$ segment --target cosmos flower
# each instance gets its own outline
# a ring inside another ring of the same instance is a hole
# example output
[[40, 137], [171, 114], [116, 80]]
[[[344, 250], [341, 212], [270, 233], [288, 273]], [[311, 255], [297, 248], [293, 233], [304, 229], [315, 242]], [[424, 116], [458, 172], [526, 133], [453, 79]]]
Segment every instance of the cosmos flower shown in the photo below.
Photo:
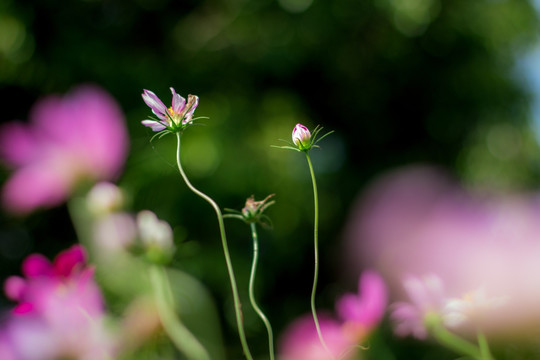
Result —
[[2, 200], [5, 207], [12, 212], [24, 214], [39, 208], [56, 206], [63, 202], [79, 184], [84, 182], [114, 179], [119, 173], [126, 158], [128, 141], [123, 115], [117, 103], [103, 90], [94, 86], [80, 86], [64, 97], [49, 96], [36, 103], [30, 114], [30, 124], [15, 122], [8, 123], [0, 128], [0, 156], [6, 164], [16, 170], [4, 185], [2, 192]]
[[84, 359], [106, 359], [112, 356], [113, 341], [103, 322], [104, 312], [102, 295], [93, 278], [94, 270], [86, 264], [86, 252], [82, 246], [76, 245], [60, 253], [52, 263], [42, 255], [32, 254], [23, 261], [23, 277], [14, 276], [7, 279], [5, 286], [6, 295], [18, 303], [7, 320], [5, 328], [1, 329], [5, 346], [14, 354], [14, 358], [21, 360], [52, 360], [61, 358]]
[[193, 115], [198, 105], [198, 97], [194, 95], [188, 95], [187, 104], [185, 99], [175, 92], [174, 88], [170, 88], [172, 95], [172, 104], [169, 108], [151, 91], [145, 89], [142, 95], [144, 102], [149, 106], [153, 113], [157, 118], [143, 120], [142, 124], [150, 128], [154, 131], [159, 132], [166, 130], [169, 132], [174, 133], [182, 130], [193, 122]]

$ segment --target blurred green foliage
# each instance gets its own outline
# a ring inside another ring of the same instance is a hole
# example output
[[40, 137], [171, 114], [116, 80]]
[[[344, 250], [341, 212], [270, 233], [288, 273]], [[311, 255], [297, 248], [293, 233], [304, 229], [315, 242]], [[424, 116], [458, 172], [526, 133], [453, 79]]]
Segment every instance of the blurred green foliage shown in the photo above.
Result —
[[[173, 265], [201, 280], [213, 294], [222, 317], [230, 358], [240, 358], [229, 288], [216, 222], [211, 208], [188, 190], [174, 169], [174, 137], [148, 142], [153, 134], [139, 123], [150, 113], [139, 96], [144, 88], [152, 90], [167, 103], [171, 85], [182, 95], [197, 94], [201, 99], [196, 115], [210, 117], [183, 134], [182, 160], [193, 183], [224, 207], [240, 209], [252, 193], [259, 200], [274, 192], [277, 204], [268, 210], [275, 229], [260, 232], [261, 256], [257, 287], [260, 303], [279, 333], [293, 318], [310, 310], [308, 300], [312, 278], [312, 194], [307, 164], [301, 154], [270, 148], [289, 136], [298, 121], [312, 129], [318, 124], [336, 133], [324, 139], [312, 154], [319, 182], [321, 213], [320, 232], [322, 257], [319, 308], [331, 309], [336, 296], [355, 287], [354, 276], [340, 266], [340, 239], [350, 206], [367, 181], [386, 169], [411, 162], [427, 162], [446, 166], [470, 184], [518, 190], [537, 186], [540, 180], [538, 147], [530, 128], [530, 95], [515, 73], [515, 61], [538, 41], [539, 17], [530, 0], [190, 0], [0, 0], [0, 95], [3, 105], [2, 120], [25, 119], [34, 100], [52, 92], [64, 92], [78, 83], [95, 82], [113, 95], [124, 109], [131, 138], [131, 153], [119, 183], [130, 194], [132, 210], [151, 209], [173, 226], [179, 249]], [[34, 250], [52, 255], [76, 239], [64, 207], [19, 218], [3, 214], [0, 246], [1, 270], [4, 275], [18, 273], [21, 259]], [[251, 256], [249, 229], [239, 222], [227, 222], [233, 261], [245, 304]], [[249, 339], [256, 354], [265, 352], [264, 327], [246, 305], [245, 320]], [[374, 352], [374, 358], [395, 359], [396, 354]], [[384, 342], [396, 342], [387, 331], [383, 331]], [[427, 350], [398, 345], [413, 353]]]

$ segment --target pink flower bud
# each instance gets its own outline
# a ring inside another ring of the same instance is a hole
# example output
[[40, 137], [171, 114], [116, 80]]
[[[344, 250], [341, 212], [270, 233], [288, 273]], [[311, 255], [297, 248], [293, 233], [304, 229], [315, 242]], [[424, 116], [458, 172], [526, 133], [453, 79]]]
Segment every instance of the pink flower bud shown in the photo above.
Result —
[[293, 130], [292, 133], [292, 140], [295, 145], [302, 149], [306, 149], [310, 147], [310, 144], [311, 134], [307, 127], [301, 124], [297, 124]]

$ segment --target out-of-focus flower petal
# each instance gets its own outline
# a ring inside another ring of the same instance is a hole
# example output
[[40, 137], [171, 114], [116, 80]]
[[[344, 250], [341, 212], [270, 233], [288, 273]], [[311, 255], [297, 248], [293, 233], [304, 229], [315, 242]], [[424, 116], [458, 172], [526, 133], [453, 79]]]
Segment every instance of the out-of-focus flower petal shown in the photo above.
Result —
[[36, 138], [28, 126], [20, 122], [11, 122], [3, 125], [0, 130], [0, 157], [9, 164], [15, 166], [23, 166], [33, 161], [38, 154], [38, 143]]
[[44, 256], [40, 254], [31, 254], [23, 261], [22, 268], [23, 274], [28, 278], [40, 276], [49, 276], [53, 274], [53, 268], [51, 262]]
[[317, 332], [312, 315], [305, 315], [296, 320], [287, 328], [282, 337], [279, 351], [281, 360], [318, 360], [351, 359], [354, 355], [354, 343], [345, 335], [339, 322], [323, 314], [318, 317], [322, 335], [327, 346], [331, 354], [326, 351], [320, 341]]
[[342, 320], [359, 324], [368, 330], [375, 326], [380, 321], [384, 314], [387, 303], [387, 292], [385, 284], [380, 275], [373, 271], [366, 271], [361, 276], [359, 282], [359, 291], [358, 295], [352, 294], [346, 294], [337, 302], [336, 309]]
[[86, 265], [87, 257], [85, 249], [81, 245], [77, 244], [70, 248], [59, 253], [55, 259], [53, 264], [54, 268], [56, 274], [64, 277], [68, 277], [75, 271], [81, 271], [84, 266]]
[[11, 276], [6, 279], [4, 286], [4, 291], [6, 295], [9, 299], [17, 301], [21, 299], [25, 289], [26, 289], [26, 281], [22, 278], [18, 276]]
[[44, 207], [51, 207], [59, 205], [64, 201], [73, 182], [71, 176], [64, 177], [61, 171], [55, 171], [53, 167], [47, 168], [46, 164], [41, 165], [23, 167], [17, 171], [7, 180], [2, 189], [2, 202], [6, 208], [15, 213], [26, 214], [37, 208]]

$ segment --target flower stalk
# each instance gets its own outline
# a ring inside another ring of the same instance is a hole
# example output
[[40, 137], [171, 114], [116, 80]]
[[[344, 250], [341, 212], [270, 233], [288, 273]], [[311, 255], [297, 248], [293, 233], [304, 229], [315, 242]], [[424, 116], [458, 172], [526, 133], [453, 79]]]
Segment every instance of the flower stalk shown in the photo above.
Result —
[[314, 202], [314, 264], [314, 270], [313, 283], [310, 301], [311, 309], [313, 318], [316, 328], [318, 336], [320, 341], [327, 353], [331, 355], [331, 353], [323, 337], [316, 310], [315, 301], [317, 286], [318, 282], [319, 264], [318, 235], [318, 228], [319, 214], [317, 185], [312, 163], [309, 155], [306, 150], [305, 153], [309, 168], [311, 176], [313, 188]]
[[190, 190], [210, 204], [215, 211], [218, 221], [222, 245], [229, 277], [230, 281], [234, 304], [238, 332], [245, 357], [250, 360], [253, 360], [247, 342], [243, 325], [243, 319], [240, 300], [237, 287], [234, 271], [228, 247], [224, 225], [223, 216], [219, 207], [214, 200], [193, 186], [186, 175], [182, 167], [180, 159], [181, 139], [180, 141], [181, 133], [176, 131], [177, 143], [176, 160], [178, 169], [183, 179]]
[[256, 274], [257, 265], [258, 261], [258, 236], [255, 222], [251, 222], [250, 225], [253, 243], [253, 257], [250, 276], [249, 285], [249, 294], [250, 302], [253, 308], [263, 322], [267, 330], [268, 338], [269, 350], [269, 354], [270, 360], [274, 360], [275, 358], [274, 354], [273, 335], [273, 331], [270, 323], [264, 313], [257, 304], [254, 293], [254, 286]]
[[173, 300], [169, 282], [164, 268], [152, 264], [149, 269], [149, 277], [153, 289], [159, 316], [163, 327], [171, 340], [180, 351], [185, 354], [188, 359], [193, 360], [210, 360], [210, 356], [204, 347], [200, 343], [178, 318], [173, 308]]

